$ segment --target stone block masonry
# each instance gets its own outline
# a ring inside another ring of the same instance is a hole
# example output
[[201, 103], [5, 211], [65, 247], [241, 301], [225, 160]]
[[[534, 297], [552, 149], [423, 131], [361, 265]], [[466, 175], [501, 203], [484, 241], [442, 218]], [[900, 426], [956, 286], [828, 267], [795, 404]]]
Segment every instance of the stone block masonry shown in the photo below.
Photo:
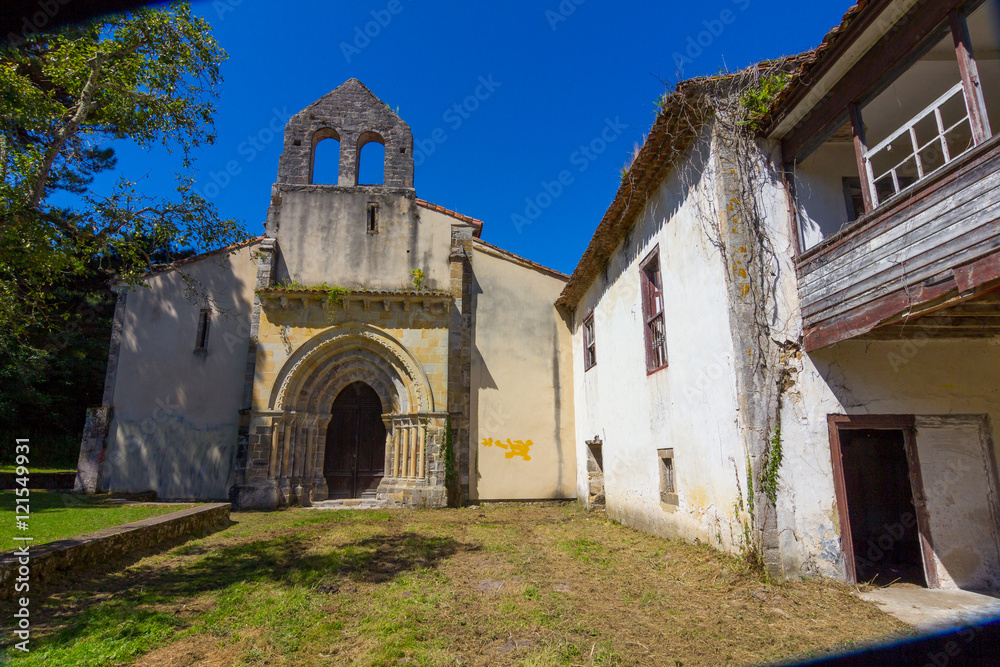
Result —
[[[137, 554], [147, 550], [160, 549], [180, 539], [208, 533], [229, 526], [230, 503], [217, 503], [194, 507], [148, 519], [90, 533], [74, 538], [61, 540], [30, 549], [30, 583], [33, 594], [37, 594], [38, 587], [60, 573], [79, 571], [95, 565]], [[10, 553], [0, 556], [0, 599], [10, 598], [13, 593], [19, 565], [17, 557]]]

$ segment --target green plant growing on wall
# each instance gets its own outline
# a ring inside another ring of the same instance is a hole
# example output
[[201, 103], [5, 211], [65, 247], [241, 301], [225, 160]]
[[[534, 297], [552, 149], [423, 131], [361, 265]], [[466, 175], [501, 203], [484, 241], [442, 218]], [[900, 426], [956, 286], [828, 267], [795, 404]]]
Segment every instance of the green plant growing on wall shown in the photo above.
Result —
[[776, 505], [777, 501], [778, 483], [778, 473], [782, 459], [781, 435], [780, 426], [775, 428], [774, 436], [770, 439], [770, 446], [766, 453], [766, 459], [761, 476], [760, 485], [761, 489], [765, 494], [772, 505]]
[[740, 123], [747, 127], [753, 132], [757, 132], [760, 128], [760, 123], [770, 110], [773, 102], [789, 82], [790, 76], [784, 72], [763, 77], [758, 84], [745, 90], [739, 102], [745, 111], [745, 117]]
[[445, 484], [450, 494], [458, 489], [458, 474], [454, 459], [454, 436], [450, 414], [446, 418], [444, 440], [442, 451], [445, 467]]
[[321, 286], [325, 289], [327, 296], [328, 318], [331, 323], [336, 322], [338, 307], [342, 305], [345, 297], [350, 294], [350, 289], [338, 286], [330, 286], [325, 283]]
[[417, 290], [421, 289], [425, 279], [425, 274], [423, 270], [419, 268], [411, 269], [410, 271], [412, 283]]

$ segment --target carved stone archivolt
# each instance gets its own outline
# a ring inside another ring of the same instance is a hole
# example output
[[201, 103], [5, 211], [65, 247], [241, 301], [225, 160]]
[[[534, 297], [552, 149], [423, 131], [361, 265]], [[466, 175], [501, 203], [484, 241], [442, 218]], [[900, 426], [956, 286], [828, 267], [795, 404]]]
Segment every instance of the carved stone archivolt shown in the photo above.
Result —
[[434, 401], [428, 380], [422, 369], [410, 353], [397, 341], [383, 332], [367, 325], [353, 324], [328, 330], [311, 339], [292, 355], [280, 373], [268, 409], [279, 411], [298, 410], [309, 412], [323, 412], [322, 406], [329, 406], [340, 390], [352, 382], [362, 380], [372, 386], [379, 395], [385, 411], [394, 413], [427, 412], [433, 409]]
[[429, 475], [427, 459], [437, 460], [437, 438], [429, 448], [428, 422], [440, 422], [444, 418], [434, 412], [434, 399], [425, 373], [410, 352], [391, 336], [368, 325], [354, 324], [333, 328], [314, 337], [293, 354], [279, 373], [267, 410], [258, 411], [258, 417], [269, 420], [271, 437], [268, 478], [276, 491], [278, 505], [305, 504], [326, 498], [327, 490], [323, 472], [327, 426], [330, 421], [330, 406], [344, 388], [357, 381], [364, 382], [375, 390], [382, 402], [387, 429], [385, 481], [389, 487], [401, 481], [423, 479]]

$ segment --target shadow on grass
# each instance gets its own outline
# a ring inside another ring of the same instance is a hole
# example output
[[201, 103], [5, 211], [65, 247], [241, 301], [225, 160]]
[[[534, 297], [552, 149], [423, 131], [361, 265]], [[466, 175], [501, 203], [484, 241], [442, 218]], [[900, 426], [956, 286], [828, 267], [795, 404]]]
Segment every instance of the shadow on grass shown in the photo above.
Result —
[[[255, 587], [303, 587], [315, 590], [318, 594], [337, 589], [337, 583], [346, 580], [380, 583], [390, 581], [408, 572], [435, 568], [444, 560], [460, 552], [479, 550], [478, 545], [465, 544], [450, 538], [408, 533], [366, 538], [320, 551], [312, 550], [317, 534], [287, 536], [221, 548], [192, 563], [182, 564], [165, 571], [151, 567], [143, 567], [129, 574], [122, 590], [111, 598], [96, 604], [88, 600], [87, 590], [80, 590], [74, 598], [47, 610], [58, 617], [73, 616], [68, 625], [44, 640], [46, 651], [57, 651], [81, 641], [131, 642], [145, 633], [155, 643], [190, 624], [175, 611], [185, 599], [238, 586], [245, 591], [247, 607], [253, 606]], [[100, 578], [84, 586], [90, 591], [105, 589]]]

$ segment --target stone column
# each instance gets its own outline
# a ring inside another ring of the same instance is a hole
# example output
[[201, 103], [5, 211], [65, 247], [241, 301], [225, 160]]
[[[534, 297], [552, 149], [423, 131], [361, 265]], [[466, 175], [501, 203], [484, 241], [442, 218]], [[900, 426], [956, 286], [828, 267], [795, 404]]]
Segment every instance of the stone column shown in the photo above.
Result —
[[318, 415], [308, 415], [306, 418], [304, 456], [299, 468], [300, 482], [297, 492], [301, 506], [311, 506], [312, 495], [311, 490], [314, 473], [315, 450], [317, 435]]
[[282, 445], [280, 455], [280, 472], [278, 476], [279, 506], [288, 506], [292, 501], [292, 492], [290, 480], [291, 474], [291, 451], [295, 441], [294, 434], [296, 422], [295, 413], [286, 412], [282, 420]]
[[325, 460], [326, 434], [332, 416], [322, 416], [317, 419], [316, 432], [316, 439], [314, 457], [312, 462], [313, 478], [313, 482], [311, 492], [311, 500], [315, 502], [326, 500], [328, 497], [328, 486], [323, 471]]

